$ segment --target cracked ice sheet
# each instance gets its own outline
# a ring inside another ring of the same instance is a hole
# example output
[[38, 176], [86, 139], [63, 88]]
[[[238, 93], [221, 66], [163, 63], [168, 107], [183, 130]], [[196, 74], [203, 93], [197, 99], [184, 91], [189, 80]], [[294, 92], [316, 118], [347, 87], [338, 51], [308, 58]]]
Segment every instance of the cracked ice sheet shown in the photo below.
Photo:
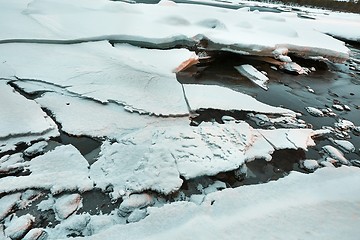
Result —
[[175, 202], [159, 208], [148, 208], [148, 216], [139, 222], [125, 225], [116, 225], [86, 239], [149, 239], [223, 239], [226, 232], [226, 239], [236, 239], [240, 236], [244, 239], [256, 239], [262, 236], [271, 239], [300, 239], [306, 237], [306, 239], [358, 239], [360, 232], [358, 225], [360, 218], [360, 184], [352, 184], [360, 181], [360, 169], [353, 167], [342, 167], [340, 168], [322, 168], [311, 174], [292, 172], [285, 178], [263, 184], [246, 186], [238, 188], [231, 188], [210, 194], [206, 197], [203, 203], [199, 205], [191, 202]]
[[[0, 44], [0, 60], [15, 69], [17, 77], [23, 79], [36, 79], [65, 88], [70, 92], [86, 97], [95, 99], [102, 102], [114, 101], [139, 111], [159, 115], [184, 115], [189, 113], [185, 102], [181, 85], [172, 71], [183, 62], [193, 57], [193, 53], [184, 49], [163, 50], [143, 49], [124, 44], [113, 47], [106, 41], [69, 45], [27, 44]], [[38, 61], [33, 61], [34, 57]]]
[[[309, 26], [309, 22], [300, 21], [295, 13], [275, 14], [241, 11], [191, 4], [131, 4], [101, 0], [86, 0], [78, 1], [64, 0], [60, 1], [34, 0], [25, 9], [17, 8], [31, 21], [36, 21], [42, 27], [48, 30], [49, 34], [60, 36], [56, 39], [106, 39], [131, 40], [139, 42], [143, 41], [158, 44], [180, 40], [191, 40], [197, 36], [205, 36], [214, 42], [222, 45], [224, 50], [235, 50], [268, 55], [279, 45], [288, 47], [291, 52], [303, 53], [309, 56], [319, 56], [344, 59], [348, 58], [348, 50], [342, 42], [315, 30]], [[55, 39], [51, 37], [46, 38], [41, 28], [30, 33], [22, 34], [23, 38]], [[18, 31], [5, 26], [6, 31], [2, 31], [0, 38], [14, 38], [20, 34], [11, 32]], [[33, 28], [32, 23], [24, 22], [28, 25]], [[14, 10], [13, 14], [17, 15], [20, 13]], [[241, 39], [234, 37], [241, 35]]]
[[181, 185], [180, 176], [189, 179], [205, 175], [215, 175], [220, 172], [234, 170], [247, 161], [251, 161], [256, 157], [261, 157], [270, 160], [275, 145], [277, 149], [294, 148], [294, 142], [301, 147], [309, 143], [309, 139], [313, 134], [312, 130], [297, 129], [299, 136], [291, 135], [288, 140], [277, 137], [285, 134], [283, 130], [273, 130], [268, 133], [269, 143], [260, 135], [258, 130], [251, 128], [246, 122], [221, 124], [213, 123], [203, 123], [197, 127], [185, 126], [167, 126], [149, 127], [129, 134], [120, 139], [118, 143], [105, 143], [102, 147], [99, 159], [90, 167], [90, 176], [99, 188], [105, 190], [109, 186], [113, 187], [113, 198], [118, 198], [126, 194], [148, 190], [152, 190], [166, 194], [176, 191]]
[[187, 117], [167, 118], [156, 117], [156, 116], [141, 115], [137, 113], [131, 113], [125, 110], [123, 106], [113, 103], [102, 103], [96, 102], [90, 99], [85, 99], [81, 97], [65, 95], [53, 92], [49, 93], [46, 93], [36, 100], [41, 106], [51, 111], [57, 122], [61, 123], [62, 130], [69, 134], [78, 136], [83, 135], [99, 138], [116, 139], [120, 141], [124, 135], [136, 131], [140, 131], [148, 126], [154, 127], [159, 126], [171, 126], [186, 127], [189, 125], [189, 121]]
[[0, 179], [0, 194], [12, 192], [21, 191], [28, 189], [44, 189], [49, 190], [53, 194], [57, 194], [66, 191], [78, 191], [82, 192], [90, 190], [93, 188], [93, 182], [88, 177], [89, 172], [88, 167], [89, 164], [76, 148], [71, 145], [65, 145], [57, 147], [53, 150], [35, 158], [27, 162], [27, 168], [31, 173], [27, 176], [18, 176], [20, 177], [10, 176], [4, 177]]
[[205, 85], [183, 84], [185, 94], [191, 109], [194, 110], [211, 108], [210, 109], [234, 110], [238, 110], [254, 112], [287, 115], [292, 116], [296, 116], [296, 113], [288, 109], [278, 107], [274, 107], [258, 101], [254, 98], [248, 95], [229, 89], [225, 87], [217, 86]]
[[33, 101], [27, 99], [18, 93], [4, 81], [0, 81], [0, 94], [1, 98], [0, 105], [0, 153], [9, 150], [14, 149], [16, 144], [23, 142], [28, 143], [35, 140], [42, 139], [48, 139], [59, 135], [57, 127], [50, 117], [49, 117], [41, 110], [40, 106]]
[[272, 130], [257, 129], [258, 131], [267, 141], [271, 143], [276, 150], [283, 149], [300, 149], [307, 150], [307, 146], [315, 146], [315, 143], [311, 137], [315, 131], [311, 129], [301, 129], [301, 131], [298, 129], [276, 129], [276, 133]]

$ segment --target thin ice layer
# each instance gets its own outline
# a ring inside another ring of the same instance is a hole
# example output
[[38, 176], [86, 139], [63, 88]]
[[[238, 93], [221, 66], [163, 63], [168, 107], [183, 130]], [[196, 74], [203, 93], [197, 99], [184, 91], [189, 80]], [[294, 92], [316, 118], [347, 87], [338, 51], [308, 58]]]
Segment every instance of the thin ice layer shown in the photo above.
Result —
[[[306, 236], [310, 239], [357, 239], [360, 232], [358, 225], [360, 218], [360, 184], [349, 184], [349, 182], [355, 183], [360, 181], [360, 169], [353, 167], [343, 167], [339, 168], [323, 168], [310, 175], [294, 172], [285, 178], [264, 184], [247, 186], [215, 192], [207, 196], [201, 206], [190, 202], [175, 202], [159, 208], [148, 208], [149, 216], [137, 223], [122, 225], [116, 225], [98, 234], [88, 237], [88, 239], [115, 238], [138, 239], [202, 239], [223, 238], [225, 232], [228, 239], [235, 239], [240, 236], [245, 239], [251, 239], [263, 236], [273, 239], [289, 239], [289, 237], [296, 239]], [[332, 213], [330, 218], [328, 213]]]
[[15, 144], [22, 142], [28, 143], [31, 141], [39, 139], [47, 139], [50, 137], [58, 135], [57, 126], [49, 116], [43, 111], [39, 105], [32, 101], [27, 99], [18, 93], [4, 81], [0, 81], [0, 94], [1, 98], [0, 105], [1, 112], [0, 116], [0, 152], [13, 149]]
[[43, 189], [50, 190], [51, 193], [56, 194], [65, 191], [85, 191], [93, 189], [93, 182], [88, 177], [88, 163], [76, 148], [71, 145], [64, 145], [58, 147], [53, 150], [35, 158], [28, 162], [27, 168], [30, 172], [30, 175], [26, 176], [18, 176], [20, 177], [10, 176], [4, 177], [0, 179], [0, 193], [6, 193], [18, 191], [22, 191], [28, 189]]

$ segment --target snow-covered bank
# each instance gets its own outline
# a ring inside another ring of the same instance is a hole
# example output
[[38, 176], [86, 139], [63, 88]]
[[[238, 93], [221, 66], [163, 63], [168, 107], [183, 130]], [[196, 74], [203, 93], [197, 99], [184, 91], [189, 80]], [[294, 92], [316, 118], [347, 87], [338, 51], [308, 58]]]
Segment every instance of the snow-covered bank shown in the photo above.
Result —
[[261, 185], [243, 187], [234, 189], [228, 189], [208, 195], [200, 205], [190, 202], [178, 202], [166, 205], [160, 208], [148, 208], [148, 216], [140, 222], [126, 225], [116, 225], [87, 239], [94, 239], [114, 238], [123, 239], [216, 239], [236, 239], [240, 236], [244, 239], [262, 239], [263, 237], [277, 239], [296, 239], [300, 236], [310, 239], [356, 239], [360, 233], [358, 226], [360, 222], [360, 186], [356, 184], [348, 184], [360, 181], [360, 169], [352, 167], [342, 167], [337, 169], [327, 168], [317, 170], [314, 174], [308, 175], [292, 172], [287, 178]]
[[[270, 56], [272, 51], [280, 47], [287, 47], [291, 53], [307, 57], [324, 57], [336, 61], [342, 61], [348, 58], [348, 50], [342, 42], [313, 29], [313, 24], [297, 17], [294, 13], [261, 13], [257, 11], [251, 12], [246, 8], [237, 10], [225, 9], [201, 5], [177, 4], [171, 4], [167, 1], [163, 1], [158, 4], [129, 4], [121, 2], [115, 2], [104, 0], [58, 1], [38, 0], [32, 1], [22, 0], [24, 4], [17, 3], [6, 3], [0, 19], [2, 23], [10, 22], [19, 17], [23, 24], [10, 25], [5, 23], [1, 25], [0, 41], [6, 42], [24, 39], [32, 40], [77, 40], [82, 39], [86, 41], [104, 39], [122, 41], [141, 41], [159, 44], [171, 41], [196, 42], [205, 38], [210, 44], [204, 48], [218, 50], [233, 51], [243, 54], [263, 55]], [[330, 23], [331, 19], [326, 20], [325, 24]], [[319, 26], [323, 26], [325, 22], [321, 21]]]

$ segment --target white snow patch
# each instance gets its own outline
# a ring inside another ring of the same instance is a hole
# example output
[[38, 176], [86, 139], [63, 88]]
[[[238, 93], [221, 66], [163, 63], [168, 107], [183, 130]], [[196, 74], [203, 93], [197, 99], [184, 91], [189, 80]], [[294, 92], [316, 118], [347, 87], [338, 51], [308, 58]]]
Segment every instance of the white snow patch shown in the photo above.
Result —
[[350, 141], [344, 140], [338, 140], [330, 139], [331, 141], [339, 147], [340, 147], [340, 149], [347, 153], [351, 152], [355, 152], [355, 147]]

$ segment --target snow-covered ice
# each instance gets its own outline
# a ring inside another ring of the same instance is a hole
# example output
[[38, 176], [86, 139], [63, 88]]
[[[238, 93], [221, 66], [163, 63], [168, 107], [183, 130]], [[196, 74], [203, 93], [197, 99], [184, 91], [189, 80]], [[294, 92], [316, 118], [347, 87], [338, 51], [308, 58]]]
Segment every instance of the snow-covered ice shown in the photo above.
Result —
[[58, 219], [65, 219], [82, 207], [82, 198], [80, 194], [74, 193], [76, 194], [70, 194], [64, 195], [58, 198], [55, 203], [54, 206], [54, 211]]
[[314, 146], [312, 138], [317, 132], [310, 129], [282, 129], [270, 130], [254, 129], [245, 122], [241, 121], [239, 123], [229, 122], [225, 124], [211, 123], [203, 123], [196, 127], [166, 126], [160, 127], [149, 127], [127, 135], [116, 143], [103, 143], [99, 159], [90, 167], [90, 176], [98, 188], [105, 190], [110, 186], [112, 187], [112, 197], [116, 199], [129, 193], [150, 190], [166, 194], [171, 193], [179, 189], [182, 184], [180, 176], [189, 179], [205, 175], [214, 175], [220, 172], [228, 171], [236, 169], [245, 162], [258, 158], [264, 158], [271, 161], [271, 155], [275, 150], [284, 149], [302, 149], [306, 150], [308, 146]]
[[224, 87], [218, 86], [204, 85], [184, 84], [184, 91], [190, 107], [192, 110], [212, 108], [212, 109], [233, 110], [238, 110], [254, 112], [263, 113], [272, 113], [285, 115], [289, 115], [296, 116], [295, 112], [291, 111], [291, 110], [278, 107], [274, 107], [260, 102], [254, 98], [250, 96]]
[[[339, 168], [323, 168], [310, 175], [293, 172], [286, 178], [264, 184], [228, 189], [208, 195], [202, 204], [198, 205], [191, 202], [175, 202], [159, 208], [148, 208], [148, 216], [140, 222], [126, 225], [116, 225], [87, 239], [114, 238], [139, 239], [161, 239], [178, 238], [185, 239], [204, 238], [208, 239], [223, 238], [226, 232], [225, 239], [235, 239], [240, 236], [245, 239], [257, 238], [261, 236], [277, 239], [289, 239], [289, 236], [309, 236], [309, 239], [336, 239], [341, 238], [356, 239], [360, 232], [357, 226], [360, 220], [359, 209], [360, 189], [358, 184], [348, 184], [360, 181], [360, 169], [353, 167], [343, 167]], [[328, 212], [332, 213], [330, 218]]]
[[[283, 179], [263, 184], [230, 188], [225, 180], [214, 180], [219, 173], [231, 171], [239, 178], [252, 173], [248, 162], [258, 158], [270, 161], [275, 150], [304, 149], [315, 145], [314, 137], [328, 133], [350, 137], [350, 131], [359, 132], [351, 121], [339, 119], [332, 131], [310, 129], [295, 111], [278, 106], [270, 106], [244, 93], [221, 86], [181, 83], [176, 74], [215, 52], [226, 51], [246, 56], [251, 55], [283, 70], [306, 74], [313, 71], [294, 62], [299, 57], [325, 61], [342, 62], [349, 58], [349, 49], [343, 42], [332, 37], [360, 41], [360, 15], [301, 8], [298, 12], [270, 12], [252, 11], [247, 7], [238, 10], [205, 5], [218, 4], [234, 7], [243, 4], [260, 6], [265, 3], [255, 3], [232, 0], [224, 2], [208, 0], [195, 4], [184, 4], [163, 0], [158, 4], [130, 4], [123, 1], [93, 0], [24, 0], [12, 1], [0, 0], [0, 219], [0, 238], [23, 239], [58, 239], [70, 236], [93, 236], [88, 239], [214, 239], [257, 238], [261, 236], [277, 239], [285, 239], [303, 237], [311, 239], [351, 239], [358, 236], [360, 189], [358, 184], [348, 184], [359, 182], [360, 170], [354, 167], [340, 166], [358, 162], [345, 158], [358, 148], [348, 141], [328, 139], [346, 153], [346, 157], [336, 148], [329, 145], [322, 147], [323, 158], [318, 160], [300, 160], [300, 166], [314, 173], [306, 175], [293, 171]], [[97, 215], [81, 210], [85, 192], [96, 188], [111, 201], [120, 203], [109, 213], [104, 214], [96, 207]], [[236, 70], [266, 90], [267, 74], [245, 61], [237, 64]], [[96, 148], [91, 165], [75, 146], [78, 135], [94, 138], [102, 144]], [[38, 199], [37, 210], [43, 214], [50, 211], [57, 220], [55, 226], [39, 226], [38, 216], [25, 213], [19, 214]], [[213, 109], [228, 113], [221, 117], [223, 123], [200, 121], [196, 127], [189, 125], [194, 116], [201, 116], [201, 111]], [[197, 193], [186, 195], [181, 187], [202, 178], [212, 179], [210, 185], [198, 185]], [[313, 116], [332, 115], [330, 111], [307, 106], [306, 111]], [[266, 129], [257, 129], [233, 116], [244, 111], [247, 119]], [[75, 143], [64, 146], [59, 132], [69, 134]], [[171, 203], [157, 202], [162, 194], [176, 202]], [[349, 110], [351, 105], [337, 104], [333, 108]], [[356, 70], [356, 65], [351, 65], [352, 72]], [[318, 169], [319, 164], [327, 167]]]
[[56, 125], [50, 117], [46, 113], [42, 111], [39, 105], [34, 102], [27, 99], [18, 93], [4, 81], [0, 81], [0, 93], [1, 97], [0, 106], [1, 111], [0, 124], [0, 152], [4, 152], [10, 150], [15, 149], [15, 145], [22, 142], [29, 143], [32, 141], [39, 139], [48, 139], [51, 137], [58, 136], [58, 130]]
[[[163, 50], [143, 49], [124, 44], [113, 47], [106, 41], [70, 45], [50, 44], [0, 44], [1, 61], [5, 61], [15, 69], [17, 77], [23, 79], [33, 79], [46, 82], [59, 87], [80, 97], [94, 99], [101, 102], [116, 102], [122, 105], [130, 107], [137, 111], [159, 115], [183, 115], [189, 113], [185, 102], [181, 85], [172, 71], [183, 62], [193, 57], [193, 53], [184, 49]], [[38, 61], [31, 61], [34, 57]], [[55, 50], [56, 54], [52, 54]]]
[[5, 223], [6, 227], [4, 232], [6, 236], [10, 237], [12, 239], [20, 239], [29, 231], [35, 220], [34, 216], [30, 215], [31, 214], [27, 214], [19, 217], [13, 215], [12, 219]]
[[243, 65], [234, 67], [237, 70], [244, 76], [265, 90], [269, 89], [268, 88], [266, 84], [269, 79], [268, 77], [259, 71], [251, 65], [247, 64]]
[[316, 108], [312, 107], [307, 107], [305, 108], [308, 113], [314, 116], [319, 117], [323, 117], [324, 115], [324, 113], [320, 110]]
[[[320, 56], [335, 59], [344, 59], [348, 57], [348, 50], [342, 42], [308, 27], [310, 20], [299, 19], [295, 13], [261, 13], [226, 9], [222, 10], [211, 6], [180, 4], [129, 4], [121, 2], [84, 0], [75, 2], [71, 0], [51, 2], [47, 0], [40, 0], [32, 1], [30, 5], [28, 0], [23, 0], [18, 3], [7, 3], [4, 10], [7, 14], [2, 15], [1, 22], [10, 22], [18, 18], [21, 23], [22, 28], [1, 24], [3, 30], [0, 35], [0, 39], [9, 41], [13, 39], [24, 39], [60, 42], [62, 40], [108, 39], [109, 40], [145, 42], [153, 44], [166, 44], [177, 41], [187, 41], [192, 42], [197, 38], [206, 38], [215, 43], [220, 44], [221, 49], [254, 54], [271, 55], [273, 50], [280, 48], [287, 48], [291, 52], [307, 56]], [[331, 25], [332, 17], [324, 16], [322, 20], [310, 22], [312, 26], [329, 34], [324, 25]], [[353, 25], [353, 30], [358, 28], [354, 20], [357, 16], [347, 18], [343, 16], [339, 19]], [[343, 31], [344, 27], [336, 26], [337, 30]], [[342, 34], [346, 36], [351, 31], [347, 31]], [[353, 35], [360, 35], [357, 30]]]
[[44, 189], [49, 190], [53, 193], [59, 193], [65, 191], [75, 191], [73, 190], [84, 191], [91, 190], [93, 187], [93, 183], [89, 178], [88, 162], [86, 160], [75, 147], [68, 145], [56, 147], [53, 151], [37, 157], [26, 163], [26, 167], [31, 173], [27, 176], [19, 176], [21, 177], [9, 176], [4, 178], [0, 178], [0, 193], [6, 193], [24, 190], [33, 188], [38, 189]]
[[21, 194], [19, 193], [15, 193], [13, 194], [7, 195], [0, 198], [0, 221], [4, 219], [10, 212], [12, 209], [20, 199]]

